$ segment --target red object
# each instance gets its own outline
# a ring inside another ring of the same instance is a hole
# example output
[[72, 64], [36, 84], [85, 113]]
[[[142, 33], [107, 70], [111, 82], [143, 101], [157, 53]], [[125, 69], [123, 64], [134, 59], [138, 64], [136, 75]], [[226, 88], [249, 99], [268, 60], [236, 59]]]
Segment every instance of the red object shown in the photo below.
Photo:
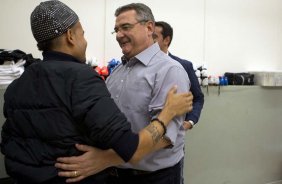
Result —
[[103, 76], [108, 76], [109, 74], [108, 68], [105, 66], [104, 65], [101, 69], [101, 73], [99, 73]]
[[98, 65], [95, 69], [98, 74], [101, 75], [101, 69]]

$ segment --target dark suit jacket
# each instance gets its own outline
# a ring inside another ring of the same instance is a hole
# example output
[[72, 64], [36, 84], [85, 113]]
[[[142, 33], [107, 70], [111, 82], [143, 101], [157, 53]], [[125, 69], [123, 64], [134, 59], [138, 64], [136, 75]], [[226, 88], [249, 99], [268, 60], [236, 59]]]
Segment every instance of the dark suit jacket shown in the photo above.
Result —
[[192, 112], [186, 114], [186, 118], [185, 119], [186, 121], [191, 120], [196, 124], [198, 122], [204, 102], [204, 96], [201, 90], [201, 88], [199, 84], [198, 79], [193, 68], [193, 64], [189, 61], [182, 59], [169, 53], [169, 56], [173, 59], [179, 62], [183, 67], [186, 71], [189, 77], [191, 83], [191, 87], [190, 90], [192, 93], [194, 97], [193, 102], [193, 108]]

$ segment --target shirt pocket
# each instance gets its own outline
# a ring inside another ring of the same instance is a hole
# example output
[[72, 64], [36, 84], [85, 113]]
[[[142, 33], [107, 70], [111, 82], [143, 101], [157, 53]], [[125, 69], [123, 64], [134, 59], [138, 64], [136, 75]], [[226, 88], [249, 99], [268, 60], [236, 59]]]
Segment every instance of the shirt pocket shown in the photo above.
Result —
[[124, 91], [122, 94], [123, 103], [121, 105], [128, 110], [132, 110], [132, 111], [144, 113], [149, 111], [149, 105], [151, 101], [152, 95], [152, 89], [148, 82], [144, 80], [140, 80], [142, 81], [130, 81], [126, 83]]

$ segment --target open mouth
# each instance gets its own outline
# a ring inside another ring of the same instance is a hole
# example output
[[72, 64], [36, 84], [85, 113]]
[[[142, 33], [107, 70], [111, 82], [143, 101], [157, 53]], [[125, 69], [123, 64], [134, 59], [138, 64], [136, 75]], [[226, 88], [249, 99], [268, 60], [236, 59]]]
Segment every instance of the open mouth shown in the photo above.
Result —
[[127, 44], [131, 42], [128, 40], [124, 40], [119, 42], [120, 47], [123, 47]]
[[125, 43], [121, 43], [120, 46], [123, 47], [130, 42], [123, 42]]

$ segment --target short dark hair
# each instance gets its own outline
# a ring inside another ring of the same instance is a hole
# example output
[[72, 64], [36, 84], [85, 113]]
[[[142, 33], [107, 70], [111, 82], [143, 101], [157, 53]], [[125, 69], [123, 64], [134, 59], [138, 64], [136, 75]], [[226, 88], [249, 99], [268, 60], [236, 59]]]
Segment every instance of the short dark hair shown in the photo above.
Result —
[[115, 11], [115, 15], [116, 17], [120, 15], [122, 13], [126, 11], [133, 10], [135, 10], [137, 15], [136, 19], [139, 21], [150, 21], [155, 22], [155, 20], [152, 12], [150, 8], [146, 5], [142, 3], [132, 3], [120, 7]]
[[51, 40], [47, 40], [42, 42], [37, 43], [38, 50], [43, 51], [48, 51], [52, 50], [53, 43], [53, 39], [49, 39]]
[[173, 36], [173, 29], [167, 22], [161, 21], [156, 21], [155, 24], [155, 26], [163, 28], [162, 29], [161, 35], [162, 33], [163, 38], [165, 38], [169, 36], [171, 38], [168, 46], [170, 46]]

